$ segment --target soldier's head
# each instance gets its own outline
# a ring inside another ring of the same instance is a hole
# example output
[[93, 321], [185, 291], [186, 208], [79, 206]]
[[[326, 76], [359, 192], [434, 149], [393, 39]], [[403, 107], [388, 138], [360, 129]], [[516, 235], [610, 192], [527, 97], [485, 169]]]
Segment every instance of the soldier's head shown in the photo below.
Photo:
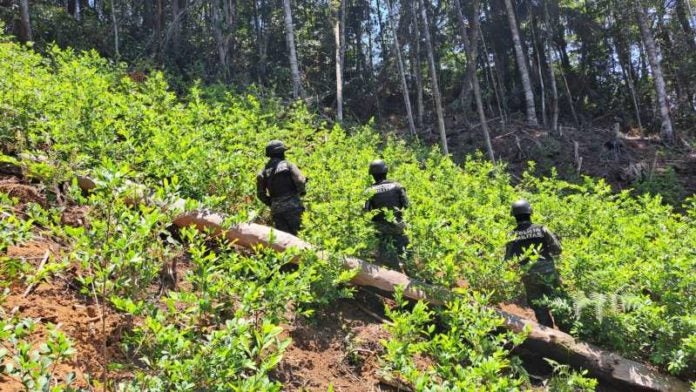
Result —
[[279, 158], [283, 159], [285, 157], [285, 153], [288, 149], [281, 140], [272, 140], [265, 146], [265, 156], [272, 158]]
[[518, 222], [529, 221], [531, 220], [532, 208], [530, 204], [527, 200], [523, 199], [519, 199], [512, 204], [511, 209], [511, 215], [515, 217]]
[[369, 166], [369, 174], [377, 181], [381, 180], [386, 179], [388, 171], [388, 167], [386, 163], [381, 159], [377, 159], [372, 161]]

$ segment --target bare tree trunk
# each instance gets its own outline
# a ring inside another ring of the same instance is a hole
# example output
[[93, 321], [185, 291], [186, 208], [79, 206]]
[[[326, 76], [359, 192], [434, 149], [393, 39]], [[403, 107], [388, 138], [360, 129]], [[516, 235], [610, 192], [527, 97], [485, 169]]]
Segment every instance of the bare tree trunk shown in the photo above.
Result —
[[336, 17], [334, 29], [335, 41], [336, 48], [335, 52], [336, 72], [336, 88], [337, 110], [337, 122], [343, 122], [343, 73], [345, 46], [345, 20], [346, 4], [347, 0], [339, 0], [340, 5], [336, 11]]
[[117, 60], [120, 58], [119, 43], [119, 35], [118, 22], [116, 4], [115, 5], [116, 0], [111, 0], [111, 14], [113, 27], [114, 37], [114, 53]]
[[489, 82], [493, 89], [502, 127], [505, 129], [507, 122], [507, 113], [502, 102], [501, 103], [503, 94], [496, 79], [498, 73], [495, 69], [495, 75], [493, 67], [490, 62], [488, 47], [479, 24], [478, 32], [484, 51], [484, 56], [483, 56], [486, 66], [485, 66], [487, 78], [489, 78]]
[[380, 119], [382, 118], [382, 111], [377, 86], [377, 79], [375, 73], [374, 53], [373, 46], [374, 48], [372, 33], [374, 27], [372, 19], [372, 7], [370, 3], [367, 4], [368, 10], [367, 21], [366, 26], [368, 38], [368, 45], [369, 55], [368, 59], [369, 71], [369, 88], [375, 92], [374, 96], [377, 113], [377, 118]]
[[299, 69], [295, 45], [294, 30], [290, 0], [283, 0], [285, 29], [286, 31], [286, 42], [288, 47], [292, 81], [292, 90], [293, 98], [296, 99], [302, 96], [303, 94]]
[[419, 128], [423, 127], [424, 106], [423, 99], [423, 81], [421, 73], [422, 66], [421, 65], [420, 32], [418, 20], [417, 5], [417, 1], [411, 1], [410, 4], [413, 46], [411, 48], [412, 64], [416, 87], [416, 123]]
[[444, 121], [444, 116], [442, 107], [441, 98], [438, 82], [437, 72], [429, 25], [427, 13], [423, 0], [419, 0], [421, 15], [423, 22], [423, 28], [425, 35], [425, 39], [428, 58], [430, 68], [433, 93], [433, 97], [435, 102], [437, 119], [438, 119], [438, 126], [443, 154], [449, 155], [446, 131]]
[[531, 28], [532, 34], [533, 46], [534, 50], [536, 59], [537, 71], [539, 80], [541, 96], [540, 102], [541, 104], [542, 122], [544, 126], [548, 128], [548, 120], [546, 102], [546, 91], [543, 74], [542, 66], [541, 47], [537, 39], [534, 25], [533, 23]]
[[538, 124], [535, 108], [534, 96], [532, 88], [527, 64], [520, 37], [514, 10], [511, 0], [504, 0], [507, 11], [509, 25], [512, 35], [518, 68], [522, 82], [525, 96], [527, 121], [529, 125], [537, 126]]
[[[179, 47], [181, 32], [181, 19], [182, 13], [179, 6], [179, 0], [172, 0], [172, 23], [169, 27], [169, 31], [171, 31], [171, 36], [173, 43], [175, 53], [179, 53]], [[165, 34], [164, 43], [162, 44], [163, 48], [166, 47], [169, 40], [168, 34]]]
[[661, 130], [661, 134], [664, 140], [668, 143], [674, 142], [674, 134], [670, 114], [665, 83], [658, 54], [659, 49], [650, 30], [645, 12], [641, 6], [639, 1], [635, 1], [634, 7], [642, 38], [644, 43], [653, 77], [662, 123]]
[[629, 59], [628, 65], [621, 64], [622, 71], [632, 97], [632, 101], [634, 108], [637, 122], [641, 136], [643, 133], [643, 127], [641, 118], [640, 113], [640, 106], [638, 100], [632, 75], [632, 70], [631, 64]]
[[403, 97], [407, 115], [407, 120], [410, 134], [415, 137], [416, 131], [414, 123], [408, 87], [405, 75], [401, 52], [401, 48], [398, 39], [397, 31], [392, 21], [393, 15], [391, 5], [389, 0], [386, 0], [389, 14], [387, 20], [388, 25], [394, 37], [394, 46], [398, 70], [401, 81]]
[[233, 42], [236, 31], [236, 0], [213, 0], [210, 5], [211, 9], [211, 14], [210, 23], [218, 54], [218, 59], [222, 73], [223, 80], [230, 82], [233, 71], [230, 62], [230, 55], [232, 51]]
[[265, 84], [267, 71], [266, 65], [267, 59], [267, 53], [268, 29], [266, 26], [266, 22], [264, 19], [265, 1], [261, 0], [260, 3], [254, 0], [254, 22], [256, 33], [256, 45], [258, 58], [257, 71], [257, 77], [259, 85], [262, 86]]
[[548, 76], [550, 81], [550, 85], [552, 97], [551, 106], [551, 131], [560, 135], [558, 124], [559, 114], [559, 101], [557, 85], [555, 77], [554, 69], [553, 65], [552, 54], [550, 43], [547, 38], [545, 42], [545, 46], [548, 60]]
[[[691, 13], [690, 4], [690, 0], [676, 0], [676, 4], [675, 8], [677, 17], [684, 33], [686, 35], [686, 39], [689, 45], [692, 50], [696, 50], [696, 41], [693, 41], [696, 37], [694, 33], [694, 29], [691, 27], [690, 20], [693, 16]], [[687, 11], [686, 7], [689, 7], [688, 17], [687, 15]]]
[[553, 54], [551, 49], [552, 29], [548, 9], [548, 2], [544, 1], [544, 17], [545, 31], [543, 39], [544, 43], [543, 44], [547, 59], [547, 67], [550, 84], [551, 94], [551, 131], [561, 136], [558, 125], [559, 111], [559, 101], [557, 85], [554, 71], [553, 60]]
[[80, 21], [81, 19], [81, 7], [80, 0], [75, 0], [75, 4], [74, 17], [77, 21]]
[[[577, 128], [581, 125], [575, 109], [572, 94], [569, 87], [568, 81], [562, 66], [559, 69], [561, 75], [561, 79], [563, 80], [564, 87], [570, 110]], [[559, 58], [561, 55], [559, 49]]]
[[19, 0], [20, 16], [20, 25], [19, 40], [24, 43], [27, 42], [32, 41], [32, 31], [30, 19], [29, 4], [29, 0]]
[[480, 85], [476, 71], [476, 66], [478, 62], [478, 44], [480, 0], [473, 0], [473, 11], [471, 19], [471, 38], [467, 32], [466, 23], [460, 2], [460, 0], [455, 0], [455, 5], [459, 22], [460, 32], [468, 58], [467, 69], [467, 74], [472, 74], [472, 78], [467, 82], [471, 83], [473, 91], [485, 144], [490, 160], [495, 163], [495, 156], [490, 137], [490, 133], [484, 109], [483, 101], [481, 96]]

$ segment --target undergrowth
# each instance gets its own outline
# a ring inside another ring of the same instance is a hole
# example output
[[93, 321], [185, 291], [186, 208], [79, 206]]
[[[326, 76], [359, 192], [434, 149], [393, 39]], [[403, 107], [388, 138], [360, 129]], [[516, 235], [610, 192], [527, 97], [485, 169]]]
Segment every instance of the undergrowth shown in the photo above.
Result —
[[[244, 256], [221, 244], [212, 252], [191, 232], [178, 242], [166, 229], [175, 212], [159, 208], [180, 196], [188, 199], [188, 208], [210, 208], [227, 214], [226, 224], [251, 221], [269, 223], [270, 213], [255, 197], [255, 173], [264, 165], [263, 147], [269, 139], [281, 139], [291, 146], [289, 156], [309, 178], [302, 238], [335, 255], [352, 255], [371, 260], [375, 249], [374, 232], [362, 209], [369, 180], [367, 164], [378, 156], [390, 163], [390, 176], [405, 185], [412, 205], [404, 214], [412, 246], [406, 270], [416, 277], [448, 287], [465, 278], [472, 291], [486, 293], [434, 310], [449, 328], [441, 333], [430, 329], [434, 315], [421, 306], [393, 313], [397, 326], [411, 323], [416, 332], [393, 330], [394, 340], [386, 342], [385, 367], [422, 387], [440, 382], [455, 386], [487, 384], [493, 389], [515, 389], [526, 382], [508, 348], [522, 338], [512, 334], [490, 336], [500, 322], [481, 305], [516, 299], [521, 295], [520, 272], [513, 263], [503, 261], [504, 247], [513, 224], [508, 208], [511, 200], [527, 197], [535, 207], [535, 219], [559, 234], [565, 251], [557, 263], [571, 299], [551, 304], [573, 324], [574, 335], [634, 358], [647, 360], [675, 374], [693, 378], [696, 367], [696, 244], [696, 199], [686, 199], [685, 214], [677, 214], [657, 196], [613, 193], [607, 184], [586, 177], [580, 185], [534, 175], [533, 167], [514, 188], [503, 166], [495, 166], [476, 155], [457, 165], [438, 151], [376, 134], [369, 124], [346, 130], [319, 120], [302, 105], [255, 97], [230, 95], [208, 98], [205, 88], [195, 87], [181, 100], [170, 91], [162, 74], [152, 73], [142, 83], [129, 79], [122, 65], [114, 65], [92, 52], [79, 54], [54, 48], [46, 58], [0, 37], [0, 138], [5, 159], [19, 163], [33, 180], [55, 185], [68, 184], [70, 200], [90, 207], [89, 225], [81, 228], [59, 227], [58, 209], [35, 206], [33, 216], [20, 216], [14, 208], [16, 201], [1, 193], [0, 251], [27, 241], [37, 221], [73, 246], [68, 260], [77, 267], [83, 293], [143, 320], [123, 344], [132, 362], [120, 365], [136, 374], [123, 388], [169, 390], [280, 389], [269, 375], [289, 342], [280, 335], [280, 324], [299, 314], [311, 316], [312, 311], [348, 293], [342, 284], [351, 277], [334, 261], [322, 261], [312, 254], [278, 254], [259, 250]], [[147, 289], [158, 281], [161, 267], [182, 254], [188, 255], [190, 291], [169, 292], [158, 300]], [[2, 255], [0, 283], [8, 288], [15, 279], [28, 279], [33, 274]], [[97, 178], [98, 189], [89, 196], [82, 196], [72, 178], [73, 172]], [[144, 192], [131, 184], [146, 184], [156, 205], [132, 207], [128, 201]], [[417, 355], [429, 355], [439, 366], [420, 370], [411, 363]], [[292, 274], [278, 271], [292, 257], [301, 257], [300, 270]]]

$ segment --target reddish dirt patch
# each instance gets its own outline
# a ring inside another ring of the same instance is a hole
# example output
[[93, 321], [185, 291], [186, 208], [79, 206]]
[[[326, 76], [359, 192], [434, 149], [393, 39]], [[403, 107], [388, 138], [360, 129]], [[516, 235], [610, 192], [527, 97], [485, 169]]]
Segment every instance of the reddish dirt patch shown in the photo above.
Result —
[[42, 206], [46, 206], [46, 198], [38, 191], [36, 187], [22, 183], [17, 179], [13, 177], [8, 177], [0, 180], [0, 192], [8, 194], [10, 197], [17, 198], [23, 203], [34, 202]]
[[[46, 340], [48, 336], [47, 327], [49, 323], [59, 326], [60, 330], [66, 334], [72, 342], [76, 352], [74, 359], [56, 367], [56, 374], [61, 375], [71, 372], [76, 373], [76, 386], [87, 387], [86, 375], [96, 378], [103, 374], [103, 342], [106, 342], [106, 353], [110, 362], [124, 358], [119, 346], [122, 331], [132, 325], [132, 320], [116, 313], [107, 307], [104, 318], [105, 327], [102, 331], [101, 313], [99, 307], [92, 303], [78, 297], [67, 287], [41, 282], [34, 291], [25, 298], [22, 294], [23, 289], [13, 291], [2, 306], [11, 314], [16, 314], [21, 318], [33, 318], [37, 323], [37, 330], [30, 337], [31, 341], [37, 344]], [[21, 390], [21, 384], [16, 380], [0, 375], [0, 389], [7, 391]], [[119, 375], [110, 373], [109, 378], [119, 377]]]
[[61, 224], [66, 226], [77, 227], [88, 227], [87, 215], [90, 209], [86, 206], [68, 206], [61, 214]]
[[531, 320], [536, 321], [535, 315], [532, 309], [527, 307], [524, 307], [518, 304], [514, 303], [502, 303], [497, 306], [503, 311], [523, 318]]
[[42, 259], [47, 256], [47, 251], [49, 257], [58, 253], [59, 245], [48, 241], [38, 241], [32, 240], [20, 245], [9, 246], [6, 253], [8, 257], [27, 260], [33, 260]]
[[279, 367], [275, 370], [273, 376], [284, 385], [284, 390], [292, 391], [307, 390], [327, 390], [331, 384], [336, 391], [350, 391], [361, 392], [365, 391], [394, 390], [390, 387], [380, 384], [378, 372], [379, 368], [379, 356], [384, 350], [379, 340], [390, 338], [381, 323], [361, 309], [356, 300], [341, 300], [311, 320], [298, 320], [292, 325], [287, 327], [287, 334], [292, 340]]

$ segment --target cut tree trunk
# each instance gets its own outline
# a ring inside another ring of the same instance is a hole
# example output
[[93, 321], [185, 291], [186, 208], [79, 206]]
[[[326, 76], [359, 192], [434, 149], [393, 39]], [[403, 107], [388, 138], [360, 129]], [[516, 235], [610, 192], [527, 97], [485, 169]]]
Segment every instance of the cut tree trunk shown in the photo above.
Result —
[[507, 12], [509, 25], [513, 40], [517, 63], [524, 91], [526, 107], [527, 124], [534, 126], [538, 126], [538, 120], [537, 120], [533, 90], [532, 89], [530, 77], [525, 55], [523, 49], [515, 15], [515, 11], [511, 0], [504, 0]]
[[437, 68], [435, 60], [427, 13], [423, 0], [419, 0], [419, 4], [423, 23], [423, 28], [431, 76], [431, 81], [433, 93], [433, 98], [435, 102], [438, 126], [441, 142], [441, 146], [443, 154], [448, 155], [448, 146], [442, 105], [437, 72]]
[[301, 97], [302, 91], [301, 81], [298, 62], [297, 58], [295, 42], [293, 21], [290, 0], [283, 0], [284, 19], [286, 36], [286, 43], [288, 47], [292, 82], [292, 95], [294, 99]]
[[634, 9], [647, 55], [654, 82], [657, 99], [662, 123], [661, 130], [661, 134], [665, 142], [670, 143], [674, 142], [674, 135], [667, 96], [666, 87], [658, 54], [659, 49], [654, 39], [648, 23], [647, 17], [639, 1], [634, 1]]

